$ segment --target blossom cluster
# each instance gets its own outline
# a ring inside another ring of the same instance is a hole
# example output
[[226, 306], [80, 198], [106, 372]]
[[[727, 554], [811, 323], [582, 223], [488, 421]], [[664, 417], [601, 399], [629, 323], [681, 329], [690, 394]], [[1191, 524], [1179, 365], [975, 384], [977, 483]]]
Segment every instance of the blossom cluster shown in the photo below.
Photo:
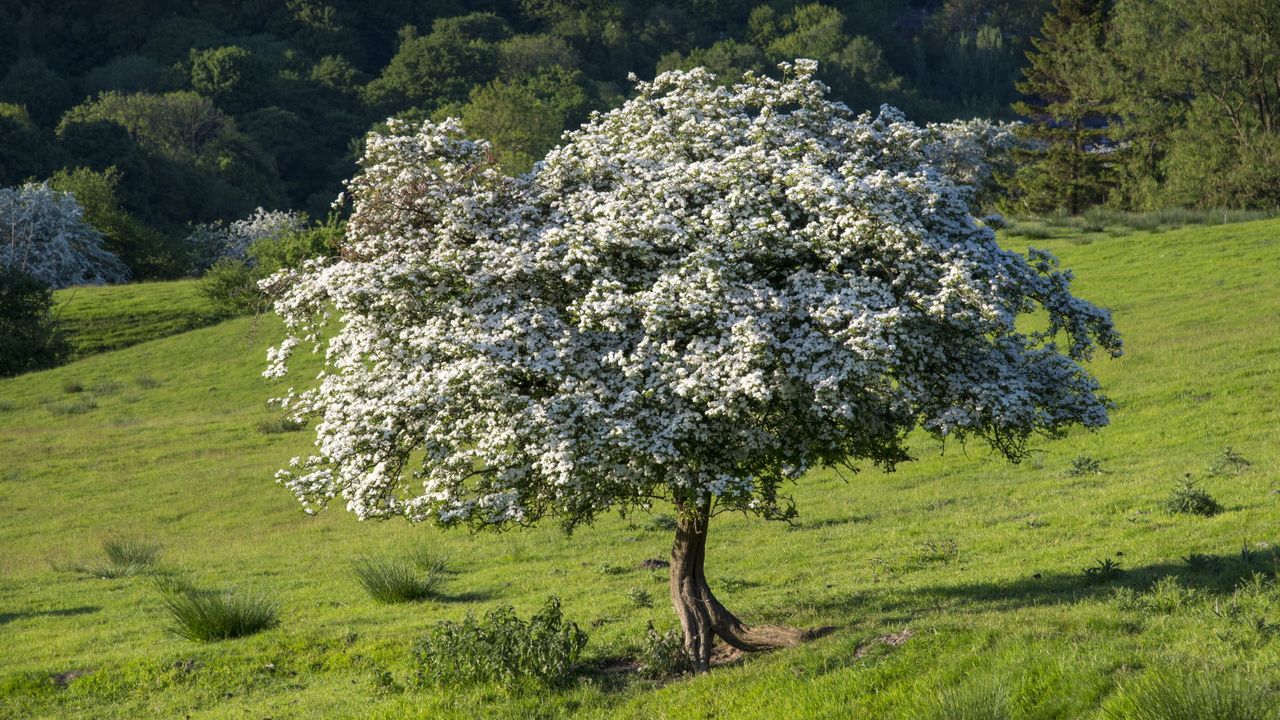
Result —
[[126, 282], [130, 276], [129, 268], [115, 255], [104, 248], [101, 234], [84, 220], [83, 211], [72, 194], [52, 189], [45, 183], [29, 183], [18, 187], [0, 188], [0, 266], [17, 268], [55, 289], [76, 285]]
[[[963, 190], [929, 157], [938, 135], [908, 122], [892, 107], [861, 116], [828, 99], [811, 61], [796, 61], [779, 80], [751, 75], [727, 88], [704, 70], [667, 73], [637, 87], [636, 98], [572, 131], [527, 176], [507, 177], [496, 170], [488, 144], [466, 139], [455, 121], [411, 127], [394, 121], [368, 141], [360, 172], [347, 186], [355, 208], [340, 255], [270, 278], [290, 336], [270, 354], [267, 376], [285, 375], [289, 355], [304, 343], [325, 354], [317, 382], [280, 399], [297, 417], [315, 419], [316, 451], [277, 475], [311, 510], [339, 498], [361, 518], [396, 516], [484, 526], [559, 516], [570, 526], [609, 508], [712, 497], [719, 505], [773, 516], [784, 512], [780, 486], [817, 465], [868, 462], [888, 467], [906, 459], [905, 434], [919, 426], [938, 437], [980, 436], [1014, 459], [1031, 433], [1106, 424], [1108, 403], [1082, 364], [1096, 347], [1121, 352], [1108, 314], [1069, 293], [1070, 276], [1046, 253], [1023, 256], [999, 248], [990, 229], [973, 222]], [[1032, 332], [1018, 324], [1030, 312], [1041, 319]]]
[[192, 262], [193, 269], [198, 272], [206, 270], [221, 258], [230, 258], [252, 263], [248, 252], [249, 247], [258, 241], [276, 239], [303, 228], [307, 221], [301, 213], [289, 211], [268, 211], [258, 207], [249, 217], [224, 225], [219, 222], [197, 225], [185, 240]]
[[1015, 132], [1020, 122], [995, 122], [980, 118], [928, 124], [927, 130], [934, 139], [925, 148], [925, 157], [952, 179], [967, 196], [970, 207], [975, 213], [993, 202], [1001, 191], [999, 177], [1010, 175], [1014, 169], [1013, 152], [1020, 142]]

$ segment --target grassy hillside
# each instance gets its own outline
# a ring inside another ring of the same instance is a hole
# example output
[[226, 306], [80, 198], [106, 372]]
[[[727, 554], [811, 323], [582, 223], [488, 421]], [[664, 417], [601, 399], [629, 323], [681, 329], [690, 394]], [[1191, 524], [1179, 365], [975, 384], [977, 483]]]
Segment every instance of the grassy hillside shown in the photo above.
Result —
[[[592, 718], [961, 717], [1066, 718], [1135, 717], [1123, 708], [1164, 677], [1181, 688], [1187, 676], [1203, 678], [1206, 692], [1257, 693], [1264, 708], [1280, 705], [1280, 591], [1274, 578], [1280, 525], [1280, 220], [1093, 240], [1036, 240], [1078, 273], [1077, 292], [1112, 309], [1128, 346], [1125, 358], [1099, 361], [1095, 370], [1118, 405], [1110, 428], [1042, 445], [1030, 462], [1010, 467], [978, 445], [940, 447], [921, 440], [914, 462], [889, 475], [868, 470], [846, 481], [816, 471], [794, 489], [802, 517], [794, 528], [726, 515], [713, 524], [708, 552], [709, 582], [746, 620], [837, 626], [836, 632], [803, 648], [753, 657], [702, 677], [657, 684], [602, 670], [635, 653], [647, 622], [672, 627], [663, 572], [639, 569], [641, 560], [667, 556], [672, 537], [649, 517], [609, 518], [568, 538], [553, 527], [480, 536], [388, 523], [358, 524], [340, 509], [308, 518], [270, 476], [309, 444], [307, 432], [273, 433], [264, 399], [281, 389], [259, 377], [276, 324], [239, 320], [85, 359], [58, 369], [0, 383], [0, 717], [585, 717]], [[570, 689], [512, 694], [489, 686], [436, 691], [415, 687], [408, 649], [432, 622], [510, 602], [527, 614], [553, 592], [590, 635], [588, 670]], [[270, 591], [283, 607], [281, 627], [251, 637], [202, 645], [173, 637], [151, 579], [91, 579], [73, 568], [96, 561], [102, 541], [117, 535], [162, 544], [165, 569], [208, 587]], [[452, 569], [442, 600], [407, 606], [377, 606], [350, 579], [350, 561], [368, 550], [405, 550], [415, 542], [449, 555]], [[1212, 518], [1167, 514], [1160, 505], [1188, 472], [1226, 509]], [[637, 607], [627, 594], [637, 588], [651, 592], [653, 608]], [[1084, 571], [1118, 562], [1119, 574]]]
[[218, 321], [207, 299], [200, 294], [196, 280], [105, 286], [86, 286], [60, 290], [55, 293], [55, 312], [72, 346], [74, 357], [83, 357], [101, 352], [120, 349], [155, 339], [210, 325]]

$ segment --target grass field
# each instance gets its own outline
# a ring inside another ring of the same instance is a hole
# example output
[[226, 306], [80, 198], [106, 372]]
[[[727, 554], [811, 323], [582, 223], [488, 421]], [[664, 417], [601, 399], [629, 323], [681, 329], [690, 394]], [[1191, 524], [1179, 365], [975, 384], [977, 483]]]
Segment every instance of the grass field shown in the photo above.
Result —
[[[1117, 404], [1111, 427], [1040, 445], [1030, 461], [1011, 467], [982, 448], [917, 443], [917, 461], [890, 475], [868, 470], [846, 481], [815, 471], [794, 488], [802, 518], [792, 527], [726, 515], [712, 526], [707, 568], [712, 587], [743, 619], [839, 628], [802, 648], [756, 656], [696, 678], [653, 683], [611, 670], [636, 653], [648, 622], [673, 627], [663, 571], [639, 569], [642, 560], [667, 556], [672, 535], [650, 516], [612, 517], [567, 537], [552, 526], [491, 536], [395, 524], [359, 524], [341, 510], [306, 517], [271, 474], [310, 443], [308, 432], [280, 432], [263, 400], [282, 389], [260, 378], [266, 348], [280, 333], [275, 321], [236, 320], [84, 359], [54, 370], [0, 382], [0, 717], [382, 718], [499, 717], [668, 718], [1034, 718], [1263, 717], [1280, 702], [1280, 417], [1280, 220], [1071, 241], [1061, 238], [1034, 240], [1076, 271], [1078, 293], [1111, 309], [1127, 343], [1123, 359], [1099, 361], [1094, 369]], [[508, 602], [527, 615], [553, 593], [590, 635], [585, 666], [575, 683], [560, 690], [509, 692], [490, 685], [437, 690], [416, 686], [408, 648], [433, 623]], [[154, 578], [97, 579], [75, 569], [101, 561], [102, 542], [129, 537], [161, 546], [161, 572], [205, 587], [269, 593], [281, 606], [280, 627], [245, 638], [200, 644], [171, 633]], [[420, 543], [451, 558], [441, 598], [417, 604], [379, 606], [365, 595], [351, 575], [351, 562], [367, 552], [409, 552]], [[1166, 513], [1161, 506], [1188, 473], [1225, 508], [1212, 518]], [[150, 294], [186, 290], [160, 284], [141, 286], [140, 303]], [[1228, 701], [1264, 715], [1214, 713]], [[652, 609], [632, 602], [636, 588], [652, 593]], [[1150, 714], [1164, 702], [1173, 714]]]
[[72, 346], [73, 357], [78, 358], [110, 350], [117, 350], [143, 342], [211, 325], [219, 320], [207, 299], [199, 293], [197, 280], [185, 280], [172, 282], [131, 284], [110, 286], [83, 286], [56, 291], [54, 311]]

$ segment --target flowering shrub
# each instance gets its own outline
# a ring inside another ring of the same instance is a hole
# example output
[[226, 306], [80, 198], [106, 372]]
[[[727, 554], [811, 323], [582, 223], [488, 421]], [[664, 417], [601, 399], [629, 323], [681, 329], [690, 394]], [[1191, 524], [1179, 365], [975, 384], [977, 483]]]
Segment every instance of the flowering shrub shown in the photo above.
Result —
[[992, 204], [1002, 190], [997, 178], [1010, 175], [1014, 169], [1013, 149], [1019, 143], [1014, 131], [1020, 123], [1010, 122], [1003, 123], [977, 118], [971, 120], [929, 124], [927, 130], [932, 138], [925, 148], [925, 157], [951, 178], [965, 194], [975, 216], [979, 210]]
[[53, 190], [46, 184], [29, 183], [20, 187], [0, 188], [0, 266], [16, 269], [54, 288], [76, 285], [124, 282], [130, 278], [129, 270], [116, 256], [103, 248], [102, 236], [84, 220], [82, 210], [72, 194]]
[[[1031, 434], [1105, 425], [1108, 403], [1081, 364], [1098, 348], [1121, 352], [1108, 313], [1070, 295], [1070, 278], [1047, 253], [1009, 253], [969, 213], [969, 196], [925, 152], [937, 138], [889, 108], [859, 117], [827, 99], [812, 62], [798, 61], [781, 80], [752, 76], [729, 88], [703, 70], [662, 74], [619, 109], [593, 117], [523, 177], [498, 173], [488, 143], [464, 139], [455, 121], [411, 128], [395, 121], [368, 139], [361, 172], [348, 185], [355, 209], [340, 254], [267, 279], [290, 334], [269, 356], [268, 376], [283, 376], [290, 353], [304, 341], [325, 349], [325, 368], [314, 385], [280, 399], [298, 418], [316, 418], [317, 453], [277, 474], [310, 511], [340, 497], [359, 518], [395, 517], [484, 527], [531, 523], [554, 514], [570, 528], [610, 508], [628, 509], [670, 499], [678, 510], [670, 580], [687, 651], [699, 671], [708, 668], [713, 634], [744, 651], [794, 644], [813, 635], [796, 629], [745, 626], [713, 597], [701, 572], [711, 512], [734, 510], [785, 518], [794, 512], [779, 488], [814, 466], [867, 462], [890, 468], [907, 458], [906, 434], [918, 426], [939, 439], [979, 436], [1016, 461]], [[1037, 312], [1037, 331], [1020, 330], [1018, 319]], [[322, 326], [335, 316], [340, 323], [320, 342]]]
[[267, 211], [259, 207], [249, 217], [229, 223], [225, 227], [219, 222], [199, 225], [194, 228], [185, 241], [191, 258], [192, 267], [195, 272], [202, 272], [213, 266], [219, 259], [226, 258], [252, 263], [249, 248], [258, 241], [278, 239], [302, 229], [307, 222], [302, 214], [290, 211]]

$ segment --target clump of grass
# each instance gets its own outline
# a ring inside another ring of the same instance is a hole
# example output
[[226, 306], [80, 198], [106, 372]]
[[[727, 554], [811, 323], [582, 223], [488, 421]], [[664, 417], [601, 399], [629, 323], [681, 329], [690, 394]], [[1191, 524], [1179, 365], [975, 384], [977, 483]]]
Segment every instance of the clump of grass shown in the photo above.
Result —
[[1222, 511], [1222, 506], [1206, 491], [1198, 486], [1197, 482], [1188, 473], [1178, 486], [1174, 488], [1170, 495], [1162, 504], [1163, 509], [1172, 514], [1189, 514], [1201, 516], [1212, 516]]
[[984, 678], [939, 691], [930, 706], [926, 708], [922, 714], [926, 718], [941, 720], [1006, 720], [1010, 718], [1008, 689], [993, 678]]
[[1228, 673], [1213, 673], [1151, 670], [1124, 686], [1104, 710], [1104, 717], [1114, 720], [1188, 720], [1194, 718], [1221, 720], [1274, 720], [1277, 716], [1274, 701], [1269, 698], [1265, 689]]
[[1251, 462], [1231, 446], [1225, 446], [1210, 466], [1209, 470], [1210, 474], [1216, 476], [1233, 475], [1239, 475], [1251, 466]]
[[139, 375], [135, 379], [135, 384], [142, 389], [153, 389], [160, 386], [160, 381], [150, 375], [144, 373]]
[[257, 425], [257, 430], [263, 434], [280, 434], [300, 431], [306, 426], [305, 422], [286, 417], [279, 417], [260, 421]]
[[667, 514], [659, 514], [653, 516], [645, 526], [646, 529], [652, 531], [672, 531], [676, 529], [677, 525], [677, 521], [674, 516]]
[[132, 539], [115, 538], [104, 541], [102, 547], [105, 560], [99, 563], [78, 568], [82, 572], [93, 577], [105, 579], [114, 579], [133, 576], [150, 572], [154, 567], [158, 559], [160, 550], [159, 546]]
[[95, 383], [92, 388], [93, 394], [97, 396], [107, 396], [117, 394], [123, 386], [117, 382], [108, 380]]
[[422, 601], [435, 596], [448, 566], [445, 559], [420, 550], [409, 557], [399, 557], [388, 555], [368, 555], [357, 558], [352, 565], [352, 572], [356, 580], [377, 603], [390, 604]]
[[91, 395], [80, 395], [73, 400], [63, 403], [49, 403], [45, 406], [52, 414], [61, 416], [81, 414], [89, 412], [97, 408], [98, 406], [96, 398]]
[[173, 622], [170, 630], [179, 637], [198, 642], [207, 642], [246, 636], [278, 626], [279, 622], [277, 601], [264, 595], [198, 589], [182, 580], [168, 580], [158, 584], [165, 608]]
[[652, 595], [647, 589], [639, 587], [633, 587], [626, 592], [627, 598], [635, 608], [651, 608], [654, 604], [654, 600]]
[[603, 575], [620, 575], [628, 572], [629, 568], [622, 566], [612, 564], [607, 562], [599, 564], [598, 571]]
[[469, 613], [461, 622], [441, 621], [413, 649], [419, 683], [445, 686], [490, 681], [509, 687], [530, 683], [537, 685], [558, 685], [568, 680], [588, 640], [587, 635], [576, 623], [564, 620], [559, 600], [553, 597], [526, 622], [518, 617], [511, 606], [501, 606], [490, 611], [480, 620]]
[[62, 382], [62, 390], [68, 394], [77, 394], [85, 391], [86, 387], [83, 382], [74, 379], [70, 379]]

